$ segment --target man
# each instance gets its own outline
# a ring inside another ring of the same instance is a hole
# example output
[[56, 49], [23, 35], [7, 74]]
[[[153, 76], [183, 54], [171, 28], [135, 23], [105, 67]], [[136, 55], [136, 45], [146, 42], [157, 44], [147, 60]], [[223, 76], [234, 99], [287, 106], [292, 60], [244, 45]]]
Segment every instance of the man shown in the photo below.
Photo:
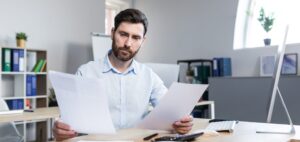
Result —
[[[115, 24], [111, 34], [112, 42], [112, 50], [110, 50], [105, 58], [101, 61], [92, 61], [80, 67], [77, 72], [77, 75], [96, 78], [109, 78], [106, 84], [107, 94], [108, 94], [109, 108], [114, 125], [118, 129], [132, 127], [148, 113], [148, 106], [150, 102], [154, 106], [158, 104], [159, 99], [167, 92], [167, 88], [163, 84], [162, 80], [149, 68], [144, 65], [139, 63], [132, 58], [137, 54], [145, 39], [145, 35], [147, 31], [148, 23], [146, 16], [141, 11], [134, 9], [128, 9], [120, 12], [115, 18]], [[56, 121], [53, 128], [54, 135], [57, 140], [62, 140], [74, 137], [78, 134], [67, 125], [60, 121]], [[187, 116], [178, 121], [174, 122], [173, 127], [175, 131], [181, 134], [189, 132], [192, 127], [192, 117]]]

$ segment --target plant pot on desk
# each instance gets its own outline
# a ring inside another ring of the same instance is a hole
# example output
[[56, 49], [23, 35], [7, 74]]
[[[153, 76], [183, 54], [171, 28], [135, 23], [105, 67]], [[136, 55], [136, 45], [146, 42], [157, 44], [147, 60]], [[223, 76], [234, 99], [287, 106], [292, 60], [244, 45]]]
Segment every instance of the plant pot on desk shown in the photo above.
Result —
[[264, 42], [265, 46], [269, 46], [271, 43], [271, 39], [270, 38], [266, 38], [265, 40], [264, 38]]

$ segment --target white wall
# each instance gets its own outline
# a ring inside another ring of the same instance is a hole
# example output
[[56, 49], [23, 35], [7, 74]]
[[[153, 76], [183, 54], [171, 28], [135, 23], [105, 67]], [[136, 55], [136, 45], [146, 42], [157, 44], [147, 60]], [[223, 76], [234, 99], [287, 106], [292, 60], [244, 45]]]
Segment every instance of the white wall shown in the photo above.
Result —
[[220, 0], [141, 0], [137, 0], [135, 6], [135, 7], [144, 11], [149, 20], [149, 32], [147, 36], [147, 42], [141, 51], [139, 58], [140, 60], [171, 63], [176, 63], [177, 59], [210, 58], [213, 56], [228, 56], [231, 52], [232, 48], [233, 35], [235, 19], [235, 15], [237, 0], [227, 0], [225, 3]]
[[[259, 76], [259, 55], [270, 55], [275, 53], [276, 48], [252, 49], [233, 51], [233, 43], [234, 27], [238, 0], [228, 0], [224, 1], [220, 0], [134, 0], [132, 5], [144, 11], [149, 20], [150, 24], [146, 42], [138, 57], [139, 60], [147, 62], [176, 63], [177, 60], [182, 59], [210, 58], [218, 56], [232, 56], [233, 76]], [[16, 0], [2, 0], [0, 3], [0, 15], [1, 19], [0, 30], [0, 45], [15, 45], [14, 38], [16, 32], [23, 31], [29, 35], [28, 48], [48, 49], [48, 68], [51, 69], [70, 73], [74, 73], [79, 65], [84, 63], [92, 59], [91, 39], [90, 32], [104, 32], [105, 6], [105, 0], [42, 0], [28, 0], [24, 1]], [[300, 53], [300, 48], [295, 45], [286, 51]]]
[[48, 52], [48, 69], [56, 70], [65, 72], [74, 73], [79, 65], [93, 59], [92, 58], [91, 39], [90, 32], [104, 32], [105, 6], [105, 0], [25, 0], [27, 1], [19, 0], [2, 0], [0, 3], [0, 15], [1, 19], [0, 30], [0, 45], [5, 46], [15, 46], [15, 32], [24, 32], [28, 34], [28, 42], [27, 46], [30, 48], [41, 49], [46, 49]]
[[[221, 56], [227, 56], [232, 57], [233, 76], [259, 76], [259, 56], [264, 55], [271, 55], [276, 53], [277, 48], [261, 48], [240, 50], [234, 51], [233, 47], [234, 27], [238, 0], [228, 0], [224, 1], [220, 0], [143, 0], [135, 0], [135, 7], [144, 11], [149, 20], [149, 32], [147, 36], [147, 40], [138, 57], [139, 60], [149, 62], [175, 63], [179, 59], [190, 59], [209, 58]], [[287, 48], [287, 52], [295, 52], [300, 53], [300, 49], [293, 45]]]

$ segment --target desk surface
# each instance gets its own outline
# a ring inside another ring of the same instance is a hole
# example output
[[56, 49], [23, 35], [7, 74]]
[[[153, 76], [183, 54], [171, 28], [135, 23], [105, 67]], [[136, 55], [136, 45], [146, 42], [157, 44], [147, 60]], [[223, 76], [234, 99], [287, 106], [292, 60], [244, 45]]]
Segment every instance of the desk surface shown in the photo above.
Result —
[[[249, 122], [239, 122], [236, 126], [234, 133], [229, 134], [227, 133], [223, 133], [219, 136], [202, 136], [197, 139], [197, 141], [216, 142], [251, 142], [255, 141], [256, 142], [288, 142], [291, 138], [296, 136], [285, 134], [257, 134], [256, 131], [257, 130], [261, 128], [266, 128], [275, 130], [282, 129], [289, 129], [288, 125], [272, 124], [261, 123]], [[117, 134], [111, 135], [91, 135], [78, 137], [71, 139], [67, 140], [67, 142], [76, 142], [80, 140], [133, 140], [137, 142], [142, 141], [143, 137], [158, 131], [151, 130], [133, 129], [125, 129], [117, 132]], [[205, 128], [208, 123], [208, 120], [204, 119], [196, 119], [195, 118], [194, 123], [193, 131], [203, 128]], [[296, 126], [297, 137], [299, 137], [300, 131], [300, 126]], [[167, 134], [169, 133], [167, 132], [163, 132], [162, 130], [162, 135]]]
[[0, 122], [4, 122], [21, 121], [38, 120], [43, 119], [54, 118], [59, 117], [59, 111], [58, 107], [49, 107], [47, 108], [38, 108], [33, 111], [35, 112], [26, 112], [15, 114], [1, 114], [0, 117]]

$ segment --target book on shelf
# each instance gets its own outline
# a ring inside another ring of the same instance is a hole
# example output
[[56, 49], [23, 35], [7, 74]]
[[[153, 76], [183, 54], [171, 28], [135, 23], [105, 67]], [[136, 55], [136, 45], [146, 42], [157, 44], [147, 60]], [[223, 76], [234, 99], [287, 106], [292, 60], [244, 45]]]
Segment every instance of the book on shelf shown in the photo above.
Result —
[[40, 70], [40, 72], [46, 72], [46, 66], [47, 62], [48, 61], [44, 60], [43, 64]]
[[22, 50], [19, 50], [19, 70], [20, 72], [24, 72], [25, 70], [24, 62], [25, 64], [24, 55], [24, 50], [20, 49]]
[[35, 75], [31, 75], [32, 80], [31, 78], [32, 83], [31, 88], [31, 94], [32, 96], [36, 96], [37, 94], [37, 76]]
[[37, 94], [36, 95], [37, 85], [37, 76], [35, 75], [27, 75], [26, 78], [26, 96], [36, 96]]
[[7, 72], [17, 72], [24, 71], [24, 49], [15, 49], [3, 48], [2, 51], [2, 65], [3, 63], [2, 71]]
[[35, 65], [37, 61], [37, 53], [36, 52], [28, 51], [27, 50], [26, 56], [27, 60], [27, 64], [26, 69], [28, 71], [32, 71], [33, 70]]
[[195, 84], [196, 83], [205, 84], [208, 84], [208, 77], [211, 76], [211, 66], [207, 65], [198, 65], [194, 67], [194, 76], [196, 80]]
[[26, 78], [26, 96], [32, 96], [31, 93], [32, 84], [32, 80], [31, 75], [27, 75]]
[[3, 48], [2, 51], [2, 71], [6, 72], [10, 72], [11, 70], [11, 49], [5, 48]]
[[35, 72], [41, 72], [41, 70], [43, 66], [46, 62], [45, 60], [41, 59], [36, 63], [36, 64], [33, 69], [32, 71]]
[[213, 76], [231, 76], [232, 74], [231, 59], [230, 57], [219, 57], [217, 58], [213, 58]]
[[14, 72], [19, 72], [19, 50], [17, 49], [11, 49], [11, 56], [12, 70]]
[[213, 58], [213, 76], [220, 76], [219, 71], [218, 62], [218, 58]]
[[23, 99], [14, 99], [12, 100], [6, 100], [6, 102], [10, 110], [12, 110], [23, 109], [23, 105], [24, 105]]

